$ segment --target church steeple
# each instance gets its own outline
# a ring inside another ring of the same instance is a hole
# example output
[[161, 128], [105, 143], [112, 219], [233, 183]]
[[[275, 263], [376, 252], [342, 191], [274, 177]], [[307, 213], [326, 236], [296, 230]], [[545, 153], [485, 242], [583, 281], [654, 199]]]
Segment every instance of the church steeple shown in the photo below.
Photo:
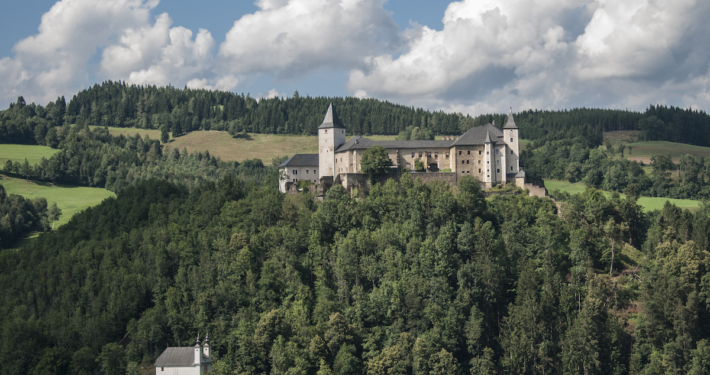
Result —
[[505, 125], [504, 125], [503, 129], [518, 129], [518, 128], [515, 123], [512, 112], [512, 107], [510, 107], [510, 111]]

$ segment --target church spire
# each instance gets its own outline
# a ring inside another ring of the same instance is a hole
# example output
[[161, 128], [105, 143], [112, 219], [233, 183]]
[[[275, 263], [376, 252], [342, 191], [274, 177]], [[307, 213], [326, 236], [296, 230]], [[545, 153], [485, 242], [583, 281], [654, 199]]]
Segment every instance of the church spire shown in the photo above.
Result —
[[503, 128], [504, 129], [518, 129], [518, 128], [515, 123], [513, 116], [512, 109], [512, 107], [510, 107], [510, 111], [505, 125]]

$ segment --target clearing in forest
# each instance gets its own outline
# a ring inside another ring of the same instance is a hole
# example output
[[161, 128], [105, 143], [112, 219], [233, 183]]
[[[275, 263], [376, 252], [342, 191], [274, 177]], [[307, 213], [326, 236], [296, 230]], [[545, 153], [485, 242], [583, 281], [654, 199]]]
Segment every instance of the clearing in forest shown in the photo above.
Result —
[[[680, 208], [693, 210], [700, 206], [701, 202], [696, 200], [684, 199], [676, 199], [660, 197], [639, 197], [638, 204], [643, 207], [645, 212], [662, 209], [666, 201], [668, 201]], [[585, 185], [581, 183], [571, 183], [564, 181], [545, 179], [545, 186], [548, 191], [557, 190], [572, 194], [578, 194], [585, 191]], [[604, 191], [604, 193], [607, 198], [611, 196], [611, 192]], [[625, 194], [620, 194], [621, 196], [625, 198]]]
[[62, 214], [55, 224], [55, 229], [63, 224], [68, 222], [74, 214], [78, 213], [89, 207], [97, 205], [107, 198], [117, 196], [112, 192], [102, 188], [83, 187], [60, 185], [55, 185], [50, 183], [30, 181], [23, 179], [15, 178], [0, 174], [0, 184], [3, 185], [7, 193], [21, 195], [29, 199], [40, 197], [46, 198], [49, 207], [54, 201], [62, 211]]
[[688, 144], [664, 141], [646, 141], [636, 142], [639, 131], [620, 131], [616, 132], [604, 132], [604, 139], [605, 145], [608, 141], [617, 148], [619, 144], [623, 143], [627, 146], [624, 152], [624, 157], [628, 159], [650, 164], [652, 155], [667, 155], [671, 157], [674, 163], [678, 163], [680, 156], [688, 154], [698, 157], [710, 157], [710, 147], [697, 146]]
[[31, 166], [39, 163], [42, 157], [48, 159], [57, 152], [60, 151], [46, 146], [29, 145], [9, 144], [0, 144], [0, 169], [4, 168], [5, 163], [9, 160], [23, 164], [26, 157]]

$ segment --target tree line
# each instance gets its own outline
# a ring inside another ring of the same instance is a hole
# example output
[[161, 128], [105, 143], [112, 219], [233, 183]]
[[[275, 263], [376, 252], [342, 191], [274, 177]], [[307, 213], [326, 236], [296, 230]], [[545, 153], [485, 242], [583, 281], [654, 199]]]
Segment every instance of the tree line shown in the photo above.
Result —
[[[455, 190], [444, 184], [423, 184], [406, 173], [401, 180], [373, 186], [368, 197], [353, 200], [339, 185], [330, 189], [321, 203], [306, 194], [284, 197], [272, 186], [245, 186], [230, 177], [204, 182], [192, 189], [165, 181], [147, 180], [120, 190], [118, 196], [77, 215], [57, 231], [42, 234], [20, 251], [0, 251], [0, 357], [2, 374], [48, 373], [88, 375], [101, 368], [108, 374], [133, 373], [141, 366], [149, 367], [166, 346], [193, 346], [196, 333], [209, 332], [214, 358], [212, 374], [591, 374], [708, 373], [710, 360], [710, 284], [708, 243], [710, 206], [703, 206], [692, 213], [667, 204], [661, 212], [644, 214], [633, 191], [608, 198], [594, 187], [569, 199], [560, 218], [552, 201], [523, 195], [498, 196], [485, 200], [476, 179], [462, 178]], [[639, 265], [621, 249], [632, 245], [643, 254]]]

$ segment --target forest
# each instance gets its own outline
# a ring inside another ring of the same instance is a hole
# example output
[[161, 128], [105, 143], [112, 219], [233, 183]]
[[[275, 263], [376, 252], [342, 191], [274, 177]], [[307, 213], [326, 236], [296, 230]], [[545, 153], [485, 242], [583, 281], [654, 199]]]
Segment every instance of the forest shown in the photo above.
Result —
[[[307, 194], [283, 196], [272, 186], [249, 185], [231, 177], [204, 182], [192, 189], [164, 181], [148, 180], [126, 187], [115, 197], [78, 215], [54, 232], [44, 233], [21, 251], [0, 251], [0, 286], [4, 291], [0, 305], [0, 356], [1, 374], [90, 374], [101, 368], [108, 374], [134, 374], [138, 367], [149, 367], [166, 346], [192, 346], [197, 332], [209, 332], [215, 360], [212, 374], [699, 374], [710, 372], [710, 284], [708, 243], [710, 206], [704, 205], [693, 213], [667, 205], [662, 212], [642, 213], [633, 189], [607, 198], [594, 187], [569, 199], [559, 218], [552, 200], [520, 195], [499, 196], [486, 200], [476, 180], [464, 177], [454, 189], [442, 184], [423, 184], [406, 174], [400, 181], [374, 186], [367, 198], [353, 199], [336, 185], [320, 203]], [[638, 266], [621, 250], [632, 245], [644, 254]]]

